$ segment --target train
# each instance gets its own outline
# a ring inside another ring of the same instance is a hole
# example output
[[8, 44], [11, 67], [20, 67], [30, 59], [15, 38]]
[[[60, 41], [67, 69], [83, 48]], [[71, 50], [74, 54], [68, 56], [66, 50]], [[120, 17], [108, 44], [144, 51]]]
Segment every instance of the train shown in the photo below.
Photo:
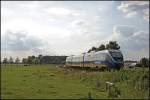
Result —
[[82, 68], [95, 68], [104, 70], [105, 69], [111, 71], [113, 69], [115, 69], [120, 70], [124, 65], [124, 60], [122, 52], [119, 50], [104, 50], [100, 51], [87, 53], [84, 53], [80, 55], [73, 55], [69, 56], [66, 58], [66, 62], [65, 66], [67, 67]]

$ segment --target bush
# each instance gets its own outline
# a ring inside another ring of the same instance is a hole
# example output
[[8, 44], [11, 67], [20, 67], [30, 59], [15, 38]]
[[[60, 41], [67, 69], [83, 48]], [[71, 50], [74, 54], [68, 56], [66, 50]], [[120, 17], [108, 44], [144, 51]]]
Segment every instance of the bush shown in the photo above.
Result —
[[140, 61], [140, 62], [143, 68], [144, 67], [149, 67], [149, 62], [148, 58], [142, 58]]
[[108, 97], [115, 98], [116, 98], [121, 95], [121, 91], [115, 86], [111, 87], [111, 88], [108, 94]]
[[138, 63], [134, 66], [137, 67], [142, 67], [142, 64], [140, 63]]

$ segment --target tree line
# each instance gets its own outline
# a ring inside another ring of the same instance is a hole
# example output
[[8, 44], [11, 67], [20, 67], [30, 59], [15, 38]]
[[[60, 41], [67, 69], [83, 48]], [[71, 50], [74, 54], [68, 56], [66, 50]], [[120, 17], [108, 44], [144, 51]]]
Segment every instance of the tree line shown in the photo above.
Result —
[[64, 64], [67, 56], [46, 56], [38, 55], [37, 57], [33, 55], [31, 56], [26, 57], [28, 58], [23, 58], [21, 61], [18, 57], [14, 60], [11, 56], [9, 59], [5, 58], [3, 59], [2, 63], [5, 64], [20, 64], [18, 63], [27, 64]]
[[15, 60], [10, 56], [9, 60], [8, 58], [4, 58], [2, 62], [0, 63], [7, 64], [16, 64], [20, 63], [20, 59], [17, 57]]
[[88, 53], [92, 52], [90, 51], [95, 51], [108, 50], [110, 49], [119, 50], [120, 48], [119, 44], [115, 41], [110, 41], [109, 43], [105, 45], [103, 44], [102, 43], [99, 47], [95, 47], [93, 46], [90, 50], [89, 48]]
[[136, 65], [136, 67], [149, 67], [150, 59], [148, 58], [144, 58], [146, 57], [140, 59], [140, 60]]

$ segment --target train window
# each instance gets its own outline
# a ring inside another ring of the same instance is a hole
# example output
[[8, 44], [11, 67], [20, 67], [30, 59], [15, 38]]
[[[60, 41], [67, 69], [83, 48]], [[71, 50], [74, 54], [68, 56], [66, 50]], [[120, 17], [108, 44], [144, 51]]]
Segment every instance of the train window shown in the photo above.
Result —
[[82, 61], [81, 57], [82, 58], [81, 56], [77, 56], [73, 57], [73, 62], [81, 62]]
[[84, 57], [84, 61], [92, 61], [92, 55], [88, 54], [87, 53]]
[[113, 52], [110, 54], [114, 57], [122, 57], [121, 53]]
[[103, 53], [101, 56], [101, 60], [105, 60], [105, 55]]
[[98, 61], [99, 59], [99, 61], [103, 60], [101, 61], [105, 60], [105, 55], [102, 53], [96, 53], [98, 54], [94, 54], [93, 58], [96, 62], [96, 59]]
[[117, 61], [123, 61], [123, 54], [122, 56], [121, 52], [110, 52], [111, 56]]
[[98, 60], [97, 54], [94, 54], [93, 57], [94, 62], [95, 61]]

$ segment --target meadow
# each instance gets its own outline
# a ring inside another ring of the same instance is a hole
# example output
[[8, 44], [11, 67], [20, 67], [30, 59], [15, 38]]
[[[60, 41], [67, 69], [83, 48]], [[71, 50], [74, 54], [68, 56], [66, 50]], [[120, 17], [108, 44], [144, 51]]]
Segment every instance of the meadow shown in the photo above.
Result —
[[[128, 70], [124, 70], [109, 72], [96, 72], [74, 71], [68, 71], [58, 67], [55, 67], [58, 65], [52, 64], [49, 64], [45, 65], [32, 65], [28, 66], [18, 65], [2, 65], [1, 68], [1, 99], [114, 99], [112, 98], [121, 99], [149, 99], [149, 69], [147, 68], [132, 69]], [[107, 81], [116, 84], [111, 88], [110, 92], [106, 91], [106, 87], [105, 84]]]

